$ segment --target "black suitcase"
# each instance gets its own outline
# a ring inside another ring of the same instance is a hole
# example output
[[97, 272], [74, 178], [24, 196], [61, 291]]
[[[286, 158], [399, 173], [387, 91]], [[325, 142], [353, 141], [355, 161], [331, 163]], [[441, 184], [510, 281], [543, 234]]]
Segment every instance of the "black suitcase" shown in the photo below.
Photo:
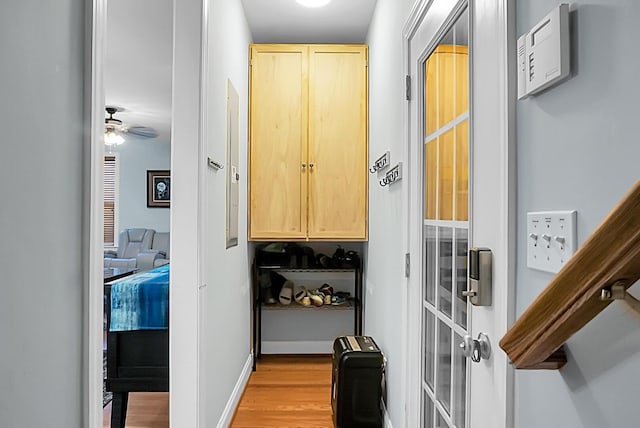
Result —
[[381, 404], [384, 363], [384, 356], [372, 338], [367, 336], [342, 336], [335, 339], [333, 347], [332, 394], [331, 401], [335, 428], [382, 428], [383, 422]]

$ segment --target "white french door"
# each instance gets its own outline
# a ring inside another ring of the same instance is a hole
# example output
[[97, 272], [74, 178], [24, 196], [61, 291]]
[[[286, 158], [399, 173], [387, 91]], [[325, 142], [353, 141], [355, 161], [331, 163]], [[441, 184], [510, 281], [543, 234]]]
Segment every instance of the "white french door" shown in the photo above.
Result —
[[[511, 372], [506, 357], [498, 347], [498, 342], [506, 330], [511, 312], [509, 293], [513, 271], [510, 230], [513, 219], [509, 214], [512, 205], [510, 171], [510, 106], [508, 86], [507, 23], [507, 0], [502, 3], [476, 1], [434, 0], [417, 3], [405, 32], [408, 44], [409, 73], [412, 83], [409, 113], [409, 244], [413, 267], [409, 280], [408, 314], [410, 329], [409, 351], [407, 426], [447, 428], [497, 428], [510, 426], [512, 397]], [[467, 255], [469, 246], [489, 247], [493, 252], [493, 300], [490, 307], [471, 306], [463, 293], [467, 288]], [[487, 334], [493, 349], [488, 358], [476, 363], [465, 356], [460, 346], [466, 336], [476, 339], [479, 333]]]
[[458, 345], [468, 333], [468, 301], [462, 294], [467, 288], [467, 266], [469, 215], [468, 193], [469, 183], [469, 93], [468, 89], [469, 51], [469, 20], [467, 7], [463, 4], [461, 9], [455, 11], [454, 19], [446, 26], [447, 30], [439, 38], [436, 46], [420, 64], [418, 79], [422, 85], [418, 100], [422, 107], [422, 177], [421, 184], [424, 203], [422, 207], [422, 229], [423, 249], [422, 268], [423, 286], [421, 302], [422, 317], [421, 390], [421, 427], [463, 428], [467, 426], [467, 413], [468, 369], [467, 360]]

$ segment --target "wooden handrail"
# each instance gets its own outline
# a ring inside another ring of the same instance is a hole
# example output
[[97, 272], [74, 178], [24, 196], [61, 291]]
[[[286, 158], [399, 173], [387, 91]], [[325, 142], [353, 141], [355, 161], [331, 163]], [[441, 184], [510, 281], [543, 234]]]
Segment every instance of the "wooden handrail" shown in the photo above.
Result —
[[612, 300], [601, 300], [602, 290], [615, 284], [622, 285], [625, 290], [640, 279], [640, 181], [638, 181], [571, 258], [536, 299], [519, 318], [500, 341], [500, 346], [508, 355], [514, 366], [519, 369], [560, 369], [566, 362], [562, 346], [570, 337], [610, 304]]

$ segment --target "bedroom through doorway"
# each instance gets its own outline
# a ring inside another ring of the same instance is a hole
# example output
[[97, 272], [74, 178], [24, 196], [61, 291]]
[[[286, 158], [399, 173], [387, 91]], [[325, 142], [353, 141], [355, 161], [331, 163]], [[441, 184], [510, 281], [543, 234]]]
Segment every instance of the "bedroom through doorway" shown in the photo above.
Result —
[[169, 324], [169, 296], [171, 184], [171, 147], [173, 50], [173, 0], [106, 0], [105, 45], [102, 70], [104, 85], [104, 131], [102, 163], [103, 190], [101, 195], [103, 208], [103, 282], [102, 365], [101, 369], [103, 426], [123, 426], [126, 419], [152, 414], [155, 420], [165, 421], [156, 426], [168, 426], [169, 358], [168, 330]]

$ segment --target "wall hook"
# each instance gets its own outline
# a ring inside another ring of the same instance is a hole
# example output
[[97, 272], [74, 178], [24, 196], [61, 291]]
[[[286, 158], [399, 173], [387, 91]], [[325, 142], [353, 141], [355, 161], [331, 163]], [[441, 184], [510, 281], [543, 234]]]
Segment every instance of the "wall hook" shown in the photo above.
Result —
[[385, 173], [385, 177], [380, 180], [379, 182], [382, 187], [384, 187], [391, 184], [401, 180], [402, 178], [402, 162], [400, 162], [394, 167]]
[[369, 169], [370, 173], [374, 173], [383, 169], [390, 165], [390, 151], [386, 151], [383, 155], [379, 157]]

